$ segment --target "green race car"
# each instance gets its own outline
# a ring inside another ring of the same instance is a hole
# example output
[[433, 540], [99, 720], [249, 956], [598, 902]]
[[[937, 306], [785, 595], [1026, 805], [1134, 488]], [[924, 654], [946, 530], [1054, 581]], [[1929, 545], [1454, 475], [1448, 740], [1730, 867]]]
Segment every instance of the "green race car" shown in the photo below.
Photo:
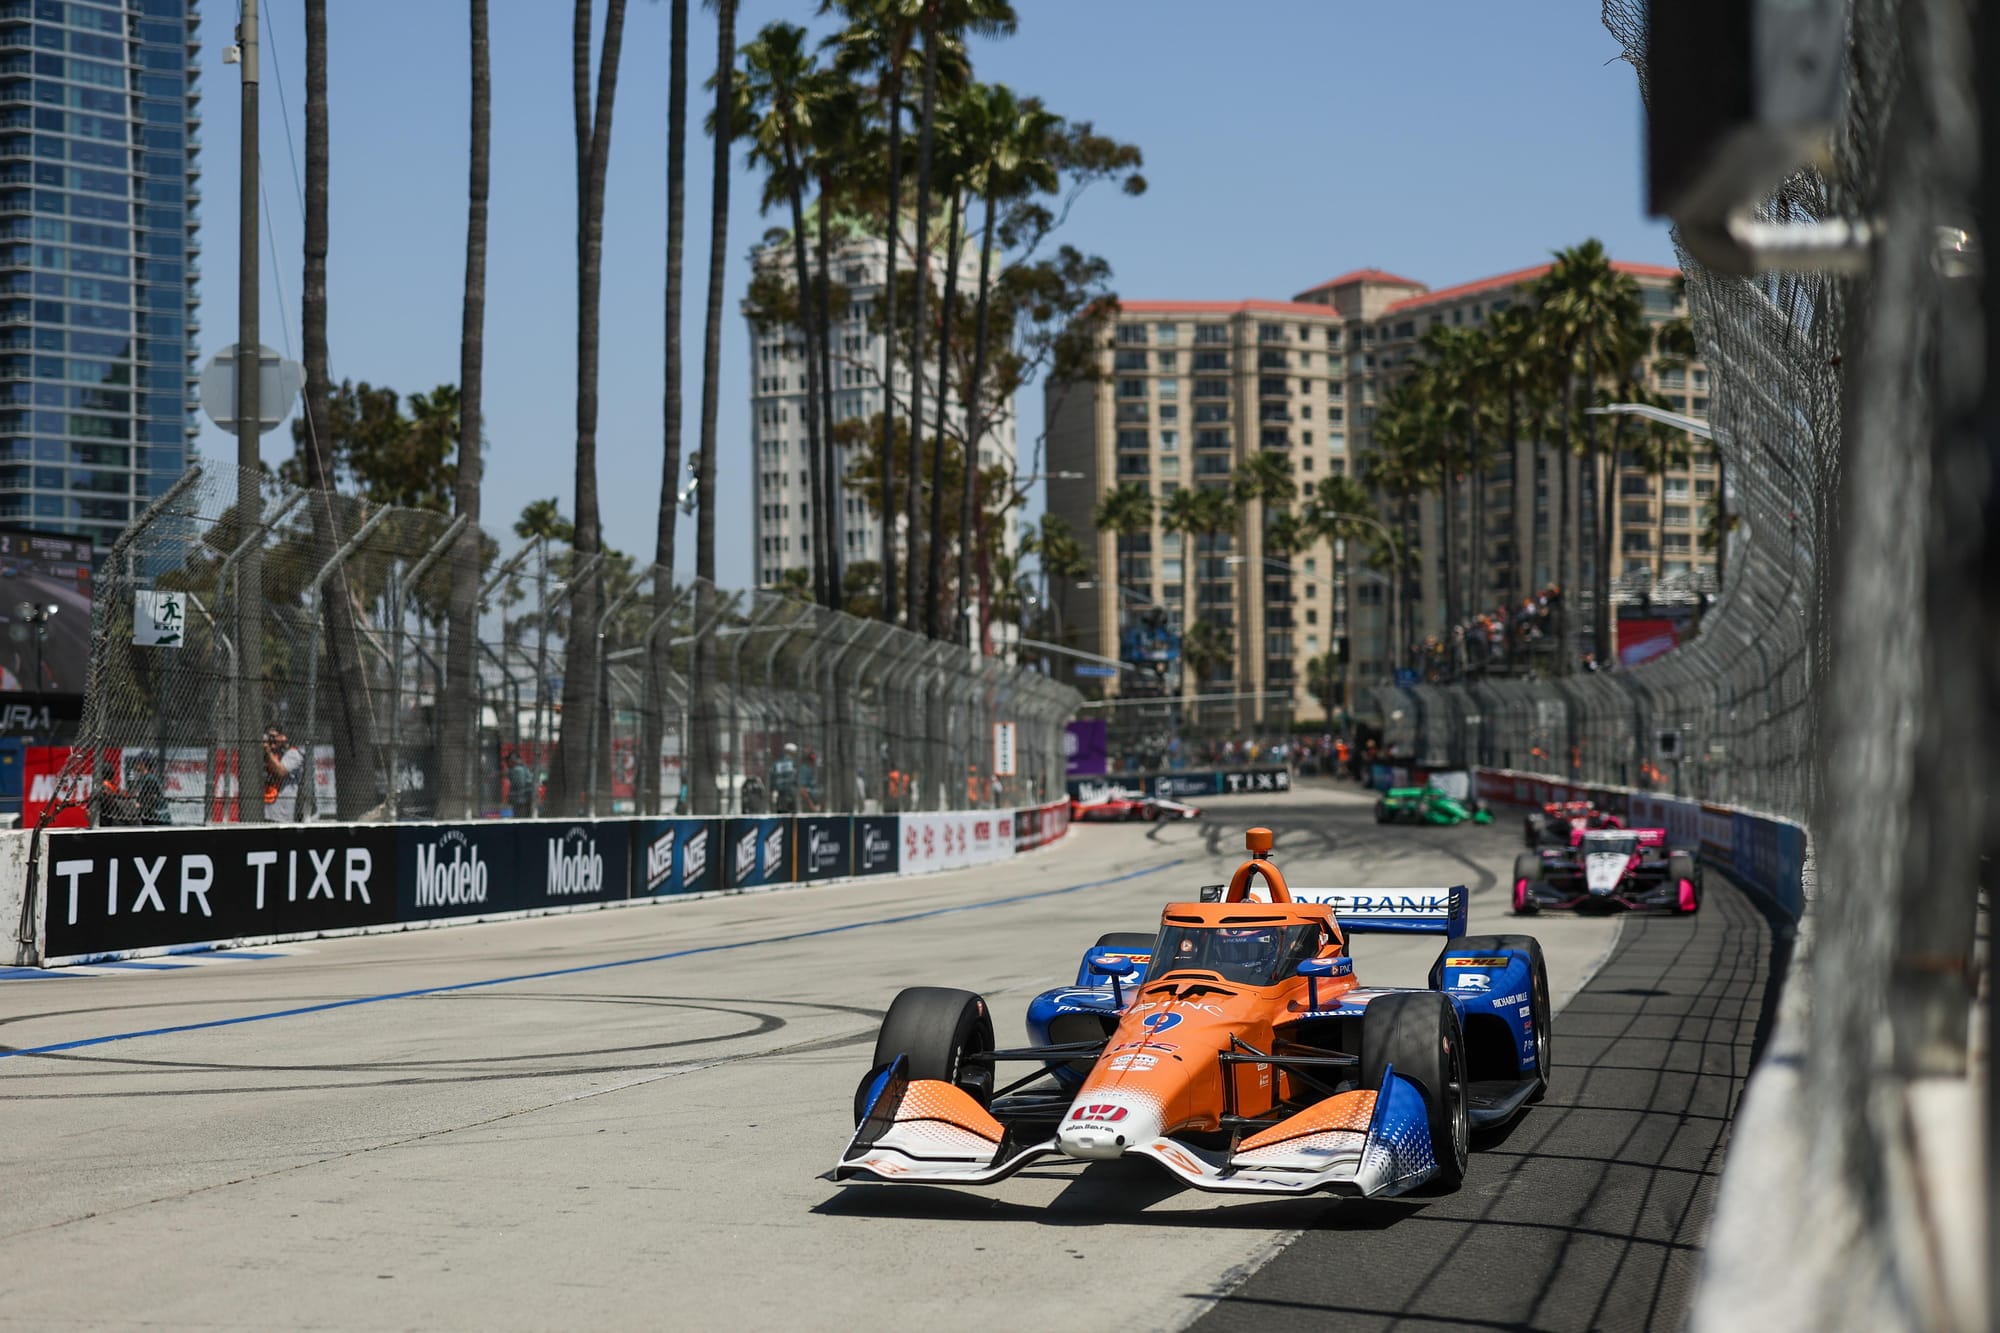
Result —
[[1485, 824], [1492, 823], [1492, 814], [1475, 803], [1470, 806], [1435, 787], [1412, 787], [1389, 788], [1377, 802], [1375, 814], [1377, 823], [1418, 823], [1440, 825], [1456, 825], [1468, 821]]

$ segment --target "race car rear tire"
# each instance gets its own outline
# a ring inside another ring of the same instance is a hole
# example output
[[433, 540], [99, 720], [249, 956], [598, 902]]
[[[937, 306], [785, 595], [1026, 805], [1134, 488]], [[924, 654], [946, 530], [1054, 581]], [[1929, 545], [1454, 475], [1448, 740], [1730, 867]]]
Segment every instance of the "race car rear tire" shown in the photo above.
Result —
[[1157, 935], [1153, 932], [1107, 932], [1099, 937], [1095, 947], [1110, 947], [1138, 952], [1142, 951], [1150, 952], [1156, 943]]
[[908, 1076], [913, 1080], [937, 1080], [955, 1084], [983, 1106], [989, 1103], [993, 1082], [992, 1064], [967, 1065], [965, 1055], [994, 1050], [994, 1038], [990, 1014], [981, 997], [963, 990], [935, 987], [910, 987], [898, 994], [883, 1019], [870, 1068], [856, 1091], [855, 1108], [857, 1125], [864, 1111], [867, 1091], [876, 1075], [900, 1055], [906, 1057]]
[[1699, 911], [1699, 880], [1694, 858], [1686, 852], [1674, 852], [1668, 857], [1668, 879], [1677, 891], [1677, 911], [1687, 915]]
[[1379, 1091], [1388, 1070], [1421, 1086], [1424, 1094], [1436, 1171], [1428, 1185], [1439, 1192], [1455, 1190], [1463, 1181], [1470, 1145], [1468, 1078], [1464, 1037], [1456, 1009], [1445, 995], [1434, 991], [1392, 993], [1373, 1000], [1364, 1012], [1362, 1024], [1362, 1088]]
[[1542, 1102], [1548, 1090], [1553, 1047], [1552, 1000], [1543, 950], [1536, 936], [1505, 934], [1461, 937], [1450, 941], [1431, 970], [1429, 982], [1432, 989], [1441, 989], [1444, 957], [1461, 954], [1490, 956], [1510, 952], [1522, 952], [1529, 956], [1531, 976], [1530, 1000], [1537, 1059], [1537, 1083], [1529, 1102]]

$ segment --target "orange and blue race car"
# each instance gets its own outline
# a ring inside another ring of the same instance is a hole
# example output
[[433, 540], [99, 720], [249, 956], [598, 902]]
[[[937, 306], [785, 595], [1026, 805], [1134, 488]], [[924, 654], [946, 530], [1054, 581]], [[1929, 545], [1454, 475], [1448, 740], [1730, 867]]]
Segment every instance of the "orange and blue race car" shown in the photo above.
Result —
[[1702, 881], [1700, 859], [1693, 852], [1669, 848], [1665, 829], [1576, 829], [1567, 848], [1521, 852], [1516, 858], [1513, 903], [1515, 913], [1529, 916], [1545, 909], [1611, 912], [1627, 910], [1654, 910], [1691, 914], [1699, 910]]
[[[1467, 937], [1465, 888], [1293, 889], [1270, 857], [1272, 834], [1249, 830], [1250, 857], [1228, 883], [1165, 907], [1157, 933], [1110, 934], [1085, 951], [1075, 984], [1046, 992], [1030, 1003], [1028, 1047], [996, 1049], [990, 1009], [972, 992], [932, 987], [905, 989], [893, 1001], [879, 1032], [872, 1066], [856, 1090], [856, 1130], [834, 1171], [837, 1180], [982, 1186], [1053, 1155], [1086, 1162], [1130, 1156], [1150, 1158], [1186, 1185], [1209, 1191], [1392, 1196], [1423, 1186], [1451, 1190], [1464, 1178], [1473, 1130], [1502, 1124], [1545, 1094], [1551, 1059], [1550, 992], [1539, 942], [1517, 935]], [[1370, 932], [1433, 933], [1448, 937], [1424, 989], [1364, 989], [1356, 977], [1349, 937]], [[1000, 1077], [1010, 1063], [1030, 1066], [1023, 1078]], [[1259, 881], [1268, 901], [1250, 897]]]

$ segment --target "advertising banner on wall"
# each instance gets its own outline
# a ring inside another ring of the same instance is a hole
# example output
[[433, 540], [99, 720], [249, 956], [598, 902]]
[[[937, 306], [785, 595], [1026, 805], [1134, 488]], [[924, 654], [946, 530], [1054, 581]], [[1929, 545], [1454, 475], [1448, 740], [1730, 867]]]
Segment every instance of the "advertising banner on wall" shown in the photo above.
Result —
[[570, 824], [536, 821], [514, 824], [519, 840], [519, 872], [522, 878], [522, 908], [557, 907], [617, 900], [628, 896], [629, 831], [622, 823], [610, 821], [581, 821]]
[[857, 816], [854, 821], [854, 848], [853, 873], [857, 875], [897, 874], [900, 863], [899, 816], [889, 815]]
[[1218, 775], [1221, 792], [1225, 794], [1239, 794], [1257, 792], [1285, 792], [1291, 790], [1291, 776], [1287, 768], [1268, 768], [1239, 771], [1225, 771]]
[[393, 828], [398, 843], [397, 882], [398, 919], [406, 921], [518, 911], [527, 906], [521, 891], [523, 874], [520, 846], [512, 824], [495, 823], [459, 825], [404, 825]]
[[46, 957], [57, 958], [238, 938], [341, 929], [387, 923], [397, 917], [397, 829], [386, 827], [273, 826], [230, 829], [155, 828], [50, 833], [43, 886], [46, 897]]
[[1039, 808], [1018, 809], [1014, 814], [1014, 845], [1017, 852], [1025, 851], [1040, 845], [1041, 813]]
[[794, 820], [796, 876], [803, 881], [815, 881], [848, 876], [853, 873], [853, 818], [846, 816], [811, 816]]
[[693, 819], [654, 819], [634, 823], [632, 892], [635, 897], [710, 891], [721, 887], [720, 875], [716, 872], [714, 851], [721, 837], [720, 821]]
[[1064, 740], [1066, 760], [1066, 772], [1068, 776], [1097, 775], [1106, 773], [1108, 766], [1108, 721], [1102, 718], [1073, 720], [1067, 723]]
[[724, 857], [723, 871], [726, 888], [745, 888], [792, 881], [795, 877], [793, 867], [792, 819], [788, 817], [732, 818], [725, 822]]

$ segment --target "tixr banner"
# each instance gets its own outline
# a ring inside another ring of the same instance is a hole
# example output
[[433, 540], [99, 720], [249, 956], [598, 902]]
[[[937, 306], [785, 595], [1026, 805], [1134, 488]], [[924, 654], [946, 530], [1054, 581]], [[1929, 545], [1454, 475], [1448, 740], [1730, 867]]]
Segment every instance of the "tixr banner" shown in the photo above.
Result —
[[386, 923], [397, 919], [397, 829], [384, 826], [254, 826], [218, 829], [159, 828], [49, 833], [43, 888], [46, 899], [45, 957], [58, 958], [239, 938], [325, 931]]

